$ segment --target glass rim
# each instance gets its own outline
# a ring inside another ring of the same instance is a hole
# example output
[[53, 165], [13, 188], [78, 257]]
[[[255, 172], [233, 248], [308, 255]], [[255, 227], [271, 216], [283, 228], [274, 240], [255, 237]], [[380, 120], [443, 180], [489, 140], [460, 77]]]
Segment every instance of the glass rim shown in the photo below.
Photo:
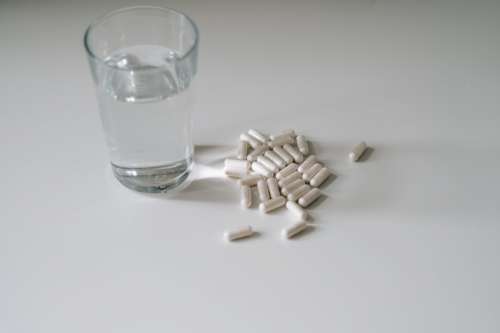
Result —
[[187, 19], [193, 28], [194, 32], [194, 40], [190, 48], [178, 59], [182, 60], [190, 56], [193, 51], [197, 48], [199, 39], [199, 31], [197, 26], [195, 22], [186, 14], [182, 12], [168, 7], [154, 6], [129, 6], [110, 11], [99, 16], [93, 21], [89, 25], [86, 29], [84, 35], [84, 47], [88, 55], [92, 58], [109, 67], [110, 65], [106, 63], [102, 57], [97, 56], [90, 46], [89, 43], [89, 37], [92, 30], [95, 27], [106, 20], [112, 17], [125, 12], [129, 12], [146, 9], [149, 10], [158, 10], [158, 11], [174, 13]]

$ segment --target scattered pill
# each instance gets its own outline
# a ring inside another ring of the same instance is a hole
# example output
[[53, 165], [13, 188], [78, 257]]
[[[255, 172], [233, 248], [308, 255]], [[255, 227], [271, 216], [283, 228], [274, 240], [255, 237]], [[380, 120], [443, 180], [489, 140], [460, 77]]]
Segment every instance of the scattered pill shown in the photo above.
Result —
[[272, 177], [273, 173], [265, 167], [260, 163], [256, 161], [254, 162], [252, 162], [251, 167], [252, 170], [259, 174], [264, 176], [265, 177]]
[[291, 238], [307, 229], [309, 225], [306, 221], [300, 221], [285, 229], [283, 229], [282, 233], [282, 237], [290, 239]]
[[291, 163], [276, 174], [276, 178], [278, 179], [282, 179], [296, 171], [298, 167], [297, 164], [293, 163]]
[[268, 139], [265, 135], [254, 129], [250, 129], [248, 132], [248, 134], [254, 138], [259, 141], [263, 144], [267, 142], [268, 140]]
[[249, 173], [250, 163], [249, 161], [236, 159], [228, 159], [230, 158], [226, 159], [225, 158], [224, 169], [225, 174], [231, 177], [240, 178]]
[[263, 202], [270, 200], [269, 189], [268, 191], [267, 181], [263, 179], [262, 179], [257, 182], [257, 189], [260, 201]]
[[261, 155], [257, 157], [257, 161], [263, 165], [270, 171], [274, 173], [279, 171], [279, 169], [277, 165], [273, 163], [270, 159], [264, 156]]
[[258, 180], [262, 179], [262, 176], [259, 174], [250, 174], [240, 179], [239, 183], [241, 187], [242, 186], [246, 185], [249, 186], [254, 186], [257, 184]]
[[297, 170], [302, 173], [303, 172], [312, 166], [316, 161], [316, 156], [314, 155], [310, 155], [300, 164]]
[[358, 161], [363, 154], [366, 150], [367, 149], [367, 145], [366, 142], [363, 141], [354, 147], [352, 151], [349, 155], [350, 160], [354, 162]]
[[299, 150], [302, 154], [307, 155], [309, 154], [309, 145], [306, 139], [303, 135], [299, 135], [296, 137], [297, 145], [297, 146]]
[[302, 181], [302, 176], [300, 172], [296, 171], [291, 174], [281, 179], [278, 183], [280, 187], [285, 187], [297, 179], [301, 179]]
[[260, 203], [259, 208], [262, 212], [267, 213], [285, 205], [286, 201], [286, 199], [285, 198], [280, 196], [276, 198]]
[[302, 176], [305, 181], [310, 181], [323, 167], [320, 163], [316, 163], [313, 165], [308, 169], [304, 171]]
[[288, 200], [292, 201], [296, 201], [310, 190], [310, 186], [304, 184], [290, 192], [289, 192], [287, 196]]
[[285, 144], [283, 147], [284, 150], [292, 156], [295, 162], [299, 163], [303, 162], [304, 158], [304, 157], [296, 148], [289, 144]]
[[298, 202], [302, 207], [306, 207], [316, 200], [321, 196], [321, 192], [320, 190], [316, 188], [312, 188], [312, 189], [299, 198]]
[[277, 165], [280, 169], [285, 167], [286, 166], [286, 162], [277, 154], [273, 151], [269, 150], [267, 151], [265, 151], [264, 156], [265, 156], [270, 159], [273, 163]]
[[272, 140], [267, 144], [271, 147], [273, 147], [282, 146], [286, 144], [290, 144], [294, 143], [294, 139], [290, 136], [288, 135], [285, 135], [277, 137], [276, 138]]
[[233, 231], [226, 231], [224, 234], [224, 238], [228, 241], [232, 241], [252, 236], [254, 232], [251, 226], [247, 226]]
[[250, 186], [246, 185], [242, 185], [244, 186], [241, 186], [241, 202], [242, 207], [247, 208], [251, 207], [252, 203], [252, 195]]
[[240, 136], [240, 140], [244, 141], [249, 143], [252, 148], [255, 148], [260, 145], [260, 142], [246, 133], [242, 133]]
[[240, 139], [239, 144], [237, 157], [240, 159], [246, 160], [247, 158], [248, 152], [248, 148], [249, 144], [245, 141], [241, 141]]
[[282, 188], [282, 194], [286, 196], [293, 191], [303, 185], [305, 185], [305, 182], [301, 179], [296, 179], [296, 180], [289, 184], [283, 187]]
[[293, 157], [288, 153], [281, 147], [275, 147], [274, 146], [273, 151], [287, 163], [285, 164], [289, 164], [293, 162]]
[[270, 135], [270, 139], [272, 140], [279, 136], [288, 135], [294, 137], [296, 136], [295, 131], [292, 129], [288, 129], [283, 131], [279, 134], [274, 136], [272, 135]]
[[272, 199], [281, 196], [280, 190], [278, 185], [278, 181], [273, 177], [267, 179], [267, 183], [270, 195]]
[[310, 185], [315, 186], [313, 187], [318, 187], [330, 176], [331, 172], [325, 167], [323, 167], [317, 174], [313, 176], [313, 177], [310, 181]]
[[255, 146], [254, 150], [247, 155], [247, 160], [250, 161], [256, 161], [257, 157], [267, 150], [269, 148], [265, 145], [260, 145], [256, 147]]
[[287, 201], [286, 206], [287, 209], [295, 216], [301, 221], [303, 221], [307, 220], [308, 216], [308, 214], [306, 210], [305, 210], [299, 205], [296, 202], [292, 201]]

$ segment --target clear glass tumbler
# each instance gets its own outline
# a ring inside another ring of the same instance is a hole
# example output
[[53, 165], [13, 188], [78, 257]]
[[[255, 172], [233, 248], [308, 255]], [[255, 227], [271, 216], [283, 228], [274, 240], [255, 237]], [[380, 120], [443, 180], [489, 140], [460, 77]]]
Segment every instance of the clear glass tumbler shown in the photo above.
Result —
[[126, 186], [135, 190], [145, 192], [166, 192], [180, 185], [188, 176], [192, 167], [193, 153], [190, 116], [193, 96], [192, 82], [197, 70], [198, 30], [194, 22], [187, 16], [172, 9], [140, 6], [121, 9], [107, 14], [93, 22], [85, 32], [84, 43], [93, 79], [96, 86], [100, 114], [109, 150], [112, 168], [117, 179]]

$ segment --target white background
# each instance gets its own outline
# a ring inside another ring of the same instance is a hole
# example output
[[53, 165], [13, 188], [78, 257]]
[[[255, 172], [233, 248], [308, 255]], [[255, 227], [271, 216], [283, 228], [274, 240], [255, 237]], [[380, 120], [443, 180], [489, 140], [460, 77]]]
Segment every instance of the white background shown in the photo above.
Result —
[[[173, 199], [135, 193], [118, 184], [110, 172], [95, 96], [82, 44], [82, 36], [87, 24], [105, 11], [134, 3], [132, 1], [1, 1], [0, 6], [0, 260], [0, 333], [176, 332], [500, 332], [500, 197], [500, 1], [232, 1], [228, 0], [153, 2], [183, 10], [194, 18], [202, 31], [194, 132], [199, 164], [193, 185]], [[339, 176], [323, 189], [327, 197], [311, 210], [317, 227], [294, 241], [281, 241], [279, 231], [292, 221], [286, 211], [263, 217], [256, 209], [240, 209], [237, 185], [219, 176], [223, 158], [232, 154], [239, 134], [250, 127], [273, 133], [290, 126], [311, 138], [318, 156]], [[251, 223], [260, 233], [259, 237], [228, 245], [221, 240], [224, 229]], [[366, 161], [355, 165], [346, 161], [349, 150], [363, 139], [376, 149]]]

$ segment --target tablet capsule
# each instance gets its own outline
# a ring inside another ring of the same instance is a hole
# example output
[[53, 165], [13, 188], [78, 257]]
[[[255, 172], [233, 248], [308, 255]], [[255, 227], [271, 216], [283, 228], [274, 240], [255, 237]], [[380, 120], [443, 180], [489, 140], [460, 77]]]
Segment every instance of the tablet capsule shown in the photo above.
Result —
[[310, 181], [310, 185], [315, 186], [313, 187], [318, 187], [330, 176], [331, 172], [325, 167], [323, 167]]
[[243, 208], [249, 208], [252, 204], [252, 195], [250, 186], [246, 185], [242, 185], [244, 186], [241, 186], [241, 200], [240, 202]]
[[287, 200], [283, 197], [279, 197], [260, 203], [259, 208], [262, 212], [267, 213], [285, 205], [286, 201]]
[[294, 181], [286, 186], [283, 187], [281, 193], [286, 196], [293, 191], [298, 188], [305, 184], [305, 183], [302, 179], [298, 179]]
[[315, 163], [313, 166], [308, 169], [304, 171], [302, 176], [305, 181], [309, 181], [324, 167], [319, 163]]
[[288, 129], [283, 131], [280, 134], [276, 135], [270, 135], [270, 139], [272, 140], [279, 136], [288, 135], [294, 137], [297, 135], [293, 129]]
[[354, 147], [352, 151], [349, 155], [350, 160], [354, 162], [358, 161], [363, 154], [366, 150], [367, 149], [367, 145], [366, 142], [363, 141]]
[[284, 160], [286, 164], [289, 164], [293, 162], [293, 157], [288, 153], [281, 147], [274, 147], [273, 150], [278, 156]]
[[267, 201], [270, 199], [269, 192], [267, 184], [267, 181], [263, 179], [262, 179], [257, 182], [257, 188], [260, 201], [263, 202]]
[[259, 174], [249, 174], [251, 175], [247, 175], [241, 178], [239, 182], [240, 186], [244, 186], [245, 185], [250, 186], [254, 186], [257, 184], [258, 180], [262, 179], [262, 176]]
[[260, 145], [256, 147], [255, 147], [253, 151], [250, 152], [247, 156], [247, 160], [250, 161], [256, 161], [258, 156], [265, 152], [268, 148], [266, 145]]
[[314, 188], [312, 189], [306, 193], [301, 197], [300, 198], [298, 202], [302, 207], [306, 207], [316, 200], [321, 196], [321, 191], [319, 190], [320, 189]]
[[312, 166], [316, 161], [316, 157], [315, 155], [311, 155], [305, 159], [299, 166], [297, 170], [302, 173], [303, 172]]
[[232, 241], [240, 239], [249, 237], [253, 234], [253, 230], [251, 226], [247, 226], [233, 231], [226, 231], [224, 234], [224, 238], [228, 241]]
[[293, 163], [291, 163], [276, 174], [276, 178], [280, 180], [293, 173], [297, 170], [298, 167], [297, 164]]
[[274, 173], [278, 171], [279, 171], [279, 169], [277, 165], [273, 163], [270, 159], [264, 156], [261, 155], [257, 157], [257, 161], [263, 165], [270, 171]]
[[299, 163], [303, 162], [304, 158], [302, 154], [296, 148], [289, 144], [285, 144], [283, 147], [284, 150], [292, 156], [295, 162]]
[[280, 191], [278, 184], [278, 181], [273, 177], [267, 179], [267, 183], [271, 198], [273, 199], [277, 197], [281, 196]]
[[240, 178], [249, 173], [250, 162], [245, 160], [231, 159], [225, 159], [224, 171], [227, 176], [233, 177]]
[[240, 140], [244, 141], [249, 143], [252, 148], [255, 148], [260, 145], [260, 142], [246, 133], [242, 133], [240, 136]]
[[279, 181], [278, 183], [280, 187], [285, 187], [289, 184], [293, 182], [297, 179], [302, 179], [302, 176], [300, 172], [296, 171], [291, 174], [280, 180]]
[[265, 177], [272, 177], [273, 173], [266, 168], [261, 164], [260, 163], [255, 161], [256, 162], [252, 162], [251, 167], [252, 170], [261, 175]]
[[300, 221], [302, 222], [298, 222], [287, 228], [282, 230], [282, 237], [285, 238], [291, 238], [308, 228], [308, 223], [305, 221]]
[[277, 165], [280, 169], [285, 167], [286, 166], [286, 162], [273, 151], [269, 150], [267, 151], [265, 151], [264, 156], [270, 159], [273, 163]]
[[307, 155], [309, 154], [309, 145], [306, 139], [303, 135], [296, 136], [297, 146], [299, 150], [302, 154]]
[[247, 142], [239, 140], [238, 152], [237, 157], [240, 159], [246, 160], [247, 159], [248, 151], [249, 144]]
[[308, 214], [306, 210], [305, 210], [299, 205], [295, 202], [291, 201], [287, 201], [286, 206], [286, 207], [299, 221], [303, 221], [307, 220], [308, 216]]
[[288, 200], [292, 201], [296, 201], [310, 190], [310, 186], [304, 184], [290, 192], [287, 196]]
[[256, 130], [252, 129], [251, 128], [248, 132], [249, 135], [257, 140], [261, 143], [263, 144], [267, 142], [268, 140], [268, 138], [263, 134]]
[[272, 140], [267, 144], [271, 147], [273, 147], [282, 146], [286, 144], [290, 144], [294, 143], [294, 139], [291, 136], [287, 135], [282, 135], [284, 136], [279, 136]]

